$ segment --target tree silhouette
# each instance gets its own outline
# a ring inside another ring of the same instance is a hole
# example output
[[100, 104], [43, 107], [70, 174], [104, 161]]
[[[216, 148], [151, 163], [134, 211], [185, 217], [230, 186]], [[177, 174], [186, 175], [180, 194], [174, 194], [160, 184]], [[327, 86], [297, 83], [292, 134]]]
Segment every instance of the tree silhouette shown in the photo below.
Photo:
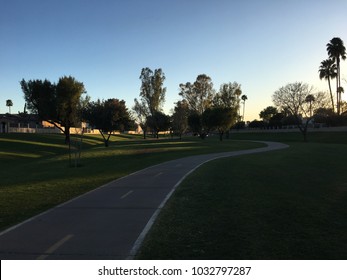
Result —
[[305, 100], [308, 104], [309, 102], [309, 115], [311, 119], [312, 117], [312, 104], [315, 100], [315, 99], [314, 95], [310, 94], [306, 96]]
[[244, 121], [245, 107], [245, 103], [247, 99], [248, 99], [246, 95], [242, 95], [241, 98], [243, 101], [243, 114], [242, 121]]
[[9, 100], [6, 100], [6, 106], [9, 107], [9, 114], [11, 114], [11, 108], [13, 105], [13, 103], [11, 99], [7, 99]]
[[324, 79], [328, 81], [330, 95], [332, 107], [333, 112], [335, 109], [334, 100], [331, 87], [331, 83], [330, 80], [336, 78], [337, 76], [337, 67], [332, 58], [322, 61], [319, 70], [319, 77], [321, 80]]
[[52, 124], [64, 133], [65, 137], [65, 143], [70, 144], [70, 128], [79, 125], [81, 120], [80, 107], [81, 109], [81, 100], [82, 94], [86, 93], [83, 83], [79, 82], [74, 78], [70, 76], [65, 76], [60, 78], [57, 84], [54, 84], [47, 80], [33, 80], [25, 81], [24, 79], [20, 82], [21, 86], [27, 106], [31, 113], [38, 114], [39, 118]]
[[[140, 78], [141, 82], [140, 95], [140, 100], [135, 99], [135, 105], [133, 108], [137, 116], [137, 120], [143, 130], [144, 134], [144, 138], [146, 138], [146, 132], [147, 128], [151, 123], [152, 128], [162, 127], [161, 123], [162, 119], [161, 117], [158, 117], [162, 111], [163, 103], [164, 105], [165, 99], [166, 87], [163, 87], [165, 75], [161, 68], [153, 70], [154, 72], [149, 68], [142, 68]], [[156, 131], [156, 135], [158, 136], [158, 131]], [[158, 123], [154, 122], [158, 121]]]
[[341, 94], [342, 92], [341, 87], [340, 66], [340, 61], [341, 59], [345, 60], [346, 58], [346, 49], [342, 40], [342, 39], [336, 37], [332, 39], [331, 39], [329, 43], [327, 45], [327, 51], [330, 58], [335, 62], [336, 62], [337, 70], [336, 88], [337, 102], [337, 113], [340, 114], [341, 100]]
[[295, 82], [297, 83], [288, 84], [275, 92], [272, 97], [273, 102], [281, 111], [285, 110], [289, 113], [287, 117], [293, 118], [304, 137], [304, 141], [307, 141], [307, 134], [309, 122], [312, 120], [312, 112], [318, 109], [326, 106], [326, 95], [320, 91], [315, 93], [313, 87], [306, 84], [299, 82]]
[[111, 98], [113, 99], [101, 100], [103, 101], [98, 100], [95, 102], [90, 102], [85, 110], [84, 114], [84, 118], [88, 121], [90, 125], [96, 129], [98, 129], [104, 140], [105, 147], [109, 147], [109, 141], [110, 137], [114, 131], [121, 131], [128, 130], [132, 125], [133, 120], [132, 120], [127, 108], [124, 100], [122, 100]]

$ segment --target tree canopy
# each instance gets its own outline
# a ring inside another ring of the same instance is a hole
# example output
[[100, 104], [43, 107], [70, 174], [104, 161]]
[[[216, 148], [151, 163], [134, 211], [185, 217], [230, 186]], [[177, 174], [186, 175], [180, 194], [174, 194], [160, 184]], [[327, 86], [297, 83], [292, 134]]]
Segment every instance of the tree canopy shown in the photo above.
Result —
[[172, 126], [174, 133], [177, 133], [181, 140], [182, 135], [186, 132], [188, 128], [188, 124], [189, 110], [187, 102], [184, 100], [177, 102], [175, 108], [174, 107], [174, 112], [172, 116]]
[[260, 112], [259, 117], [264, 120], [264, 121], [269, 122], [272, 117], [278, 113], [277, 108], [276, 108], [272, 106], [269, 106], [267, 107]]
[[221, 140], [224, 133], [229, 131], [232, 125], [236, 123], [240, 106], [240, 97], [242, 93], [240, 84], [236, 83], [225, 83], [220, 86], [220, 90], [216, 93], [213, 87], [212, 79], [205, 74], [197, 75], [196, 81], [193, 83], [180, 84], [180, 93], [187, 107], [188, 114], [188, 123], [192, 132], [199, 134], [202, 139], [212, 130], [218, 130]]
[[338, 37], [333, 37], [327, 45], [327, 50], [329, 57], [332, 61], [336, 63], [336, 92], [337, 114], [340, 114], [341, 108], [341, 93], [343, 92], [343, 88], [341, 86], [341, 74], [340, 63], [341, 59], [345, 60], [347, 56], [346, 52], [346, 48], [342, 39]]
[[141, 99], [148, 109], [151, 116], [153, 116], [155, 112], [163, 110], [161, 109], [165, 101], [165, 97], [166, 89], [163, 85], [165, 79], [165, 75], [161, 68], [154, 70], [154, 73], [149, 67], [142, 69], [140, 77], [141, 82], [140, 95]]
[[140, 95], [140, 100], [134, 99], [135, 104], [133, 109], [144, 133], [144, 138], [146, 138], [147, 127], [152, 128], [158, 137], [159, 134], [158, 129], [162, 127], [163, 116], [162, 109], [165, 99], [166, 88], [163, 85], [165, 79], [165, 75], [161, 68], [154, 70], [154, 73], [149, 67], [142, 69], [140, 77], [141, 82]]
[[7, 99], [9, 100], [6, 100], [6, 106], [9, 107], [9, 114], [11, 114], [11, 109], [10, 109], [13, 105], [13, 101], [11, 99]]
[[235, 109], [228, 107], [214, 107], [212, 108], [206, 109], [202, 116], [203, 123], [206, 128], [207, 126], [207, 131], [210, 131], [214, 129], [217, 129], [220, 137], [220, 141], [222, 141], [224, 133], [228, 130], [229, 130], [232, 125], [236, 123], [237, 117], [237, 112]]
[[25, 81], [24, 79], [20, 82], [21, 86], [27, 106], [27, 108], [30, 112], [35, 113], [42, 119], [52, 124], [59, 129], [65, 134], [65, 141], [67, 144], [70, 140], [70, 128], [79, 124], [81, 120], [80, 104], [82, 95], [86, 92], [83, 83], [79, 82], [74, 78], [70, 76], [65, 76], [60, 78], [57, 84], [52, 83], [46, 79], [44, 81], [40, 80], [33, 80]]
[[102, 100], [102, 101], [98, 99], [96, 102], [90, 102], [87, 107], [84, 113], [84, 117], [89, 123], [93, 128], [98, 129], [104, 140], [105, 146], [108, 147], [111, 134], [116, 131], [120, 131], [129, 130], [132, 125], [133, 127], [133, 121], [130, 116], [124, 100], [119, 100], [114, 98], [112, 99]]
[[214, 93], [212, 79], [205, 74], [202, 74], [197, 76], [196, 80], [193, 84], [189, 82], [185, 84], [179, 84], [180, 90], [180, 94], [187, 103], [190, 111], [194, 112], [200, 115], [208, 108], [211, 107]]
[[272, 98], [274, 104], [278, 107], [280, 111], [288, 111], [290, 115], [294, 117], [300, 130], [303, 134], [305, 142], [307, 139], [307, 131], [308, 125], [313, 116], [311, 112], [322, 107], [326, 107], [327, 101], [326, 94], [321, 92], [314, 92], [313, 87], [301, 82], [294, 83], [288, 84], [286, 86], [282, 87], [273, 94]]

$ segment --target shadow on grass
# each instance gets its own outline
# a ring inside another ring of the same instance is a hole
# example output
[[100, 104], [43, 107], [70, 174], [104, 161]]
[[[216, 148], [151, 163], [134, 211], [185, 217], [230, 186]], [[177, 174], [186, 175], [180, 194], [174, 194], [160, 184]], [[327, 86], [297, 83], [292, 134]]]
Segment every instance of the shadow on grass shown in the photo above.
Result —
[[[0, 227], [4, 228], [12, 224], [16, 223], [37, 213], [118, 178], [149, 166], [170, 160], [197, 154], [254, 148], [261, 146], [261, 144], [254, 143], [227, 141], [221, 144], [217, 140], [201, 141], [194, 139], [186, 139], [182, 142], [165, 139], [161, 140], [147, 140], [129, 139], [112, 143], [111, 147], [105, 148], [99, 137], [87, 137], [88, 144], [82, 146], [81, 165], [78, 169], [69, 167], [69, 160], [67, 148], [54, 147], [59, 140], [64, 140], [62, 135], [53, 136], [52, 146], [43, 145], [44, 152], [36, 152], [40, 157], [26, 160], [12, 159], [10, 164], [4, 157], [0, 161], [0, 176], [2, 180], [0, 187], [0, 202], [4, 215], [0, 223]], [[46, 137], [40, 139], [24, 135], [21, 142], [7, 140], [8, 145], [18, 148], [28, 154], [33, 151], [42, 143], [48, 141]], [[25, 142], [32, 142], [37, 139], [37, 145]], [[15, 135], [14, 140], [18, 140], [19, 136]]]

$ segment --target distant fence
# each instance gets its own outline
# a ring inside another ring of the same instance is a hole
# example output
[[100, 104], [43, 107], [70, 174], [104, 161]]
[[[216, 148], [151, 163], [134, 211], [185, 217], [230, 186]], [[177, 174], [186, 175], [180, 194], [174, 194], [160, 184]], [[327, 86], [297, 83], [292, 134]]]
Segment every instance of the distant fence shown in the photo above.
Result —
[[[55, 127], [35, 128], [26, 128], [20, 127], [22, 128], [13, 127], [9, 127], [8, 129], [8, 133], [30, 133], [49, 134], [58, 134], [62, 133], [62, 131]], [[81, 128], [70, 128], [70, 133], [75, 134], [80, 134], [82, 130]], [[93, 134], [99, 134], [99, 131], [97, 130], [86, 129], [84, 132], [84, 133]]]
[[54, 127], [42, 128], [20, 128], [10, 127], [9, 129], [8, 127], [8, 132], [11, 133], [36, 133], [49, 134], [56, 133], [60, 133], [62, 132], [58, 129]]
[[[298, 128], [294, 126], [293, 127], [287, 128], [264, 128], [262, 129], [256, 128], [232, 129], [231, 132], [234, 133], [275, 133], [296, 132], [300, 132], [299, 128]], [[310, 132], [347, 132], [347, 126], [343, 126], [339, 127], [309, 127], [308, 130]]]
[[[10, 127], [4, 131], [0, 131], [2, 133], [6, 132], [7, 133], [30, 133], [49, 134], [58, 134], [62, 133], [62, 131], [55, 127], [36, 128], [20, 127]], [[97, 129], [93, 129], [85, 128], [84, 131], [85, 134], [100, 134], [99, 130]], [[73, 134], [81, 134], [82, 130], [81, 128], [77, 128], [73, 127], [74, 128], [70, 128], [70, 133]], [[139, 134], [138, 132], [134, 131], [127, 131], [124, 133], [131, 134]], [[111, 134], [115, 134], [116, 135], [121, 133], [116, 131]]]

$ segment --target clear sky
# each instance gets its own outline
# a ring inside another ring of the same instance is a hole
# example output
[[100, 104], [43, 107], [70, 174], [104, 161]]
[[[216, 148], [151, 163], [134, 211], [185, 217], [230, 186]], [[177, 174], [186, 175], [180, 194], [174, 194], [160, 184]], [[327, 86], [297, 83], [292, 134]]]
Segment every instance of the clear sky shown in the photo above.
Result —
[[[262, 109], [272, 104], [271, 97], [274, 91], [290, 82], [302, 81], [311, 84], [319, 90], [328, 90], [327, 83], [319, 80], [318, 69], [321, 61], [327, 58], [326, 45], [332, 37], [341, 37], [347, 46], [347, 0], [341, 0], [177, 0], [0, 0], [0, 113], [8, 112], [5, 100], [13, 99], [12, 114], [24, 109], [24, 98], [18, 82], [22, 79], [47, 79], [56, 83], [61, 76], [71, 75], [84, 84], [87, 91], [93, 100], [112, 98], [124, 99], [128, 107], [132, 108], [134, 98], [139, 97], [140, 82], [139, 78], [142, 67], [162, 68], [166, 76], [165, 85], [167, 89], [165, 108], [167, 114], [179, 99], [179, 83], [194, 82], [199, 73], [211, 76], [216, 91], [222, 83], [237, 81], [242, 85], [243, 92], [247, 97], [245, 120], [256, 119]], [[347, 78], [347, 62], [342, 62], [342, 77]], [[347, 88], [346, 82], [342, 84]]]

